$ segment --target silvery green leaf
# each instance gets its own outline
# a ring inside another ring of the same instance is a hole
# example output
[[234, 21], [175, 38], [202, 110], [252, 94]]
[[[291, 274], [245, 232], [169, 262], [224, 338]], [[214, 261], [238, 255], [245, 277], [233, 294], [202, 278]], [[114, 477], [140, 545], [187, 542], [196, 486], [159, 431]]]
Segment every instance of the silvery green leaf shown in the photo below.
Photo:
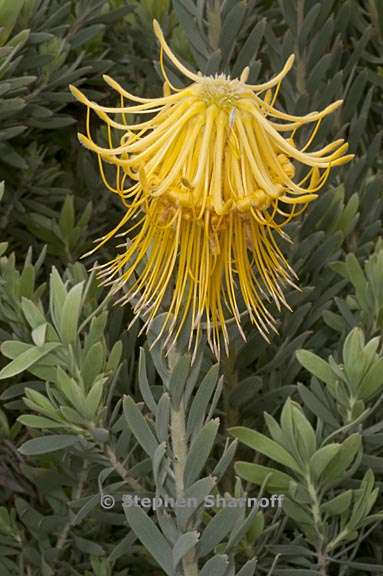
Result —
[[103, 378], [99, 378], [93, 385], [86, 398], [85, 408], [88, 415], [91, 419], [95, 418], [103, 395], [104, 389], [104, 385], [107, 379]]
[[262, 18], [255, 26], [249, 35], [241, 48], [237, 57], [233, 69], [233, 76], [238, 77], [246, 66], [250, 66], [255, 60], [265, 32], [267, 22], [265, 18]]
[[107, 318], [107, 311], [103, 311], [95, 317], [93, 317], [91, 321], [89, 330], [86, 341], [86, 350], [89, 350], [92, 345], [99, 342], [103, 338], [106, 326]]
[[23, 268], [20, 276], [19, 287], [21, 295], [28, 298], [32, 298], [35, 284], [36, 276], [35, 270], [33, 265], [26, 262]]
[[157, 437], [160, 442], [167, 442], [169, 433], [170, 409], [170, 399], [169, 395], [166, 391], [161, 397], [159, 402], [155, 411], [155, 425]]
[[204, 75], [208, 76], [212, 76], [217, 73], [219, 72], [219, 67], [221, 62], [222, 56], [222, 49], [218, 49], [211, 53], [206, 63], [204, 70]]
[[[206, 39], [197, 28], [195, 16], [195, 7], [194, 3], [188, 1], [190, 8], [189, 10], [185, 8], [185, 0], [174, 0], [173, 3], [174, 9], [178, 20], [182, 26], [187, 36], [193, 50], [193, 54], [199, 68], [202, 68], [209, 54], [209, 50]], [[193, 18], [191, 15], [191, 10], [193, 10]]]
[[362, 381], [360, 385], [358, 393], [360, 398], [367, 400], [371, 398], [380, 391], [383, 386], [383, 358], [379, 358], [364, 376]]
[[26, 404], [28, 399], [32, 401], [37, 406], [45, 410], [48, 416], [50, 412], [54, 413], [54, 408], [57, 406], [54, 400], [49, 399], [38, 391], [30, 388], [25, 388], [25, 394], [26, 398], [23, 398]]
[[81, 366], [81, 374], [86, 388], [88, 389], [92, 385], [95, 380], [103, 371], [104, 366], [105, 362], [105, 355], [106, 355], [104, 343], [102, 342], [97, 342], [92, 345], [87, 351], [84, 359]]
[[77, 336], [78, 324], [80, 315], [84, 282], [81, 282], [71, 288], [65, 298], [61, 317], [59, 333], [60, 333], [63, 343], [69, 344], [73, 344]]
[[173, 518], [166, 509], [158, 509], [156, 512], [156, 517], [161, 530], [169, 542], [173, 544], [177, 541], [180, 535], [180, 532]]
[[111, 371], [115, 373], [117, 371], [120, 364], [123, 348], [122, 341], [118, 340], [113, 346], [110, 352], [107, 360], [106, 369], [107, 371]]
[[186, 355], [181, 355], [178, 359], [176, 364], [174, 368], [171, 373], [169, 380], [168, 387], [170, 394], [171, 402], [175, 409], [178, 409], [182, 398], [187, 380], [187, 378], [190, 368], [190, 358]]
[[15, 507], [19, 516], [19, 517], [23, 517], [23, 522], [29, 530], [34, 530], [36, 526], [43, 522], [44, 516], [36, 510], [27, 502], [23, 499], [16, 496], [15, 501]]
[[204, 467], [209, 456], [215, 440], [219, 425], [219, 419], [214, 419], [216, 420], [209, 421], [200, 431], [191, 445], [187, 458], [185, 468], [185, 486], [188, 487], [196, 480]]
[[172, 550], [167, 541], [155, 524], [143, 510], [138, 506], [123, 506], [127, 520], [132, 529], [138, 538], [168, 576], [174, 576]]
[[257, 514], [261, 514], [257, 507], [253, 507], [245, 519], [240, 518], [241, 522], [237, 522], [232, 528], [232, 531], [226, 547], [225, 548], [225, 552], [231, 552], [239, 543], [245, 536], [253, 524], [256, 518]]
[[301, 525], [310, 525], [312, 521], [311, 518], [312, 518], [311, 513], [307, 506], [305, 506], [299, 502], [293, 500], [285, 496], [284, 500], [283, 509], [285, 514], [296, 522]]
[[336, 458], [341, 448], [341, 444], [333, 443], [332, 444], [328, 444], [320, 448], [312, 455], [309, 462], [312, 473], [316, 478], [320, 478], [320, 477], [323, 472], [325, 473], [326, 468], [331, 462], [335, 458]]
[[160, 473], [166, 452], [166, 442], [162, 442], [156, 449], [153, 456], [152, 462], [153, 470], [153, 474], [156, 485], [158, 486], [162, 485], [162, 478], [160, 482]]
[[234, 507], [226, 506], [219, 510], [208, 523], [201, 535], [201, 538], [197, 548], [199, 556], [204, 557], [214, 550], [215, 547], [224, 540], [224, 539], [231, 531], [238, 518], [244, 511], [238, 505]]
[[156, 413], [157, 406], [152, 393], [148, 380], [146, 368], [146, 353], [144, 349], [140, 348], [139, 362], [138, 369], [138, 380], [140, 391], [145, 402], [147, 406], [152, 413]]
[[302, 366], [322, 381], [327, 384], [336, 382], [336, 377], [327, 362], [318, 356], [307, 350], [297, 350], [296, 355], [298, 360]]
[[351, 328], [353, 328], [357, 326], [358, 321], [356, 317], [350, 309], [343, 300], [335, 296], [334, 300], [337, 307], [346, 324]]
[[[306, 417], [300, 405], [295, 402], [291, 402], [294, 426], [295, 426], [295, 435], [296, 441], [301, 444], [297, 448], [298, 452], [305, 455], [309, 458], [315, 452], [317, 445], [316, 434], [310, 422]], [[281, 421], [283, 427], [282, 416]]]
[[243, 443], [271, 459], [285, 466], [290, 468], [296, 472], [301, 473], [302, 469], [296, 461], [286, 449], [273, 440], [258, 432], [245, 427], [240, 426], [229, 429], [229, 433], [238, 439]]
[[337, 458], [331, 461], [326, 468], [326, 478], [332, 482], [338, 480], [343, 477], [347, 470], [357, 458], [358, 453], [361, 448], [361, 435], [354, 433], [343, 441]]
[[16, 150], [10, 144], [6, 143], [0, 143], [0, 152], [2, 161], [20, 170], [28, 170], [27, 164], [22, 156], [16, 152]]
[[[346, 207], [344, 211], [339, 220], [338, 226], [342, 230], [345, 237], [349, 235], [354, 230], [357, 223], [361, 214], [358, 212], [359, 206], [359, 198], [357, 194], [353, 194], [348, 202]], [[361, 130], [362, 133], [364, 131], [364, 127]]]
[[45, 323], [38, 326], [39, 327], [33, 329], [31, 334], [32, 338], [33, 341], [36, 346], [42, 346], [45, 344], [48, 325], [49, 324]]
[[121, 557], [129, 553], [136, 538], [135, 533], [131, 532], [121, 539], [108, 555], [108, 562], [115, 562]]
[[236, 575], [237, 576], [254, 576], [256, 567], [257, 561], [256, 559], [251, 559], [244, 565]]
[[307, 84], [308, 90], [312, 91], [318, 85], [325, 79], [328, 72], [333, 61], [333, 55], [330, 51], [330, 53], [326, 54], [316, 63], [308, 76], [307, 80]]
[[[85, 424], [85, 420], [83, 416], [82, 416], [74, 409], [68, 406], [60, 406], [59, 410], [60, 414], [60, 416], [64, 417], [65, 421], [71, 425], [77, 425], [83, 428]], [[31, 407], [30, 403], [26, 404], [30, 407]], [[25, 403], [27, 403], [27, 400], [25, 400]]]
[[[365, 466], [372, 469], [374, 473], [379, 474], [383, 473], [383, 458], [378, 456], [366, 455], [364, 455], [362, 461], [364, 466]], [[380, 426], [383, 427], [383, 422], [379, 422]]]
[[58, 388], [65, 396], [71, 403], [75, 408], [81, 410], [85, 405], [86, 398], [83, 390], [79, 383], [68, 375], [60, 366], [57, 369], [56, 383]]
[[160, 314], [152, 321], [148, 330], [147, 338], [149, 346], [149, 350], [155, 366], [157, 371], [165, 385], [167, 385], [170, 375], [167, 363], [164, 356], [164, 352], [160, 342], [157, 339], [159, 333], [166, 318], [166, 314]]
[[237, 439], [230, 443], [227, 439], [224, 451], [222, 455], [216, 465], [213, 471], [213, 475], [219, 477], [217, 478], [222, 478], [225, 473], [227, 469], [230, 465], [235, 455], [237, 449], [238, 443]]
[[296, 545], [288, 545], [280, 544], [282, 545], [275, 544], [277, 545], [270, 545], [270, 549], [273, 553], [286, 555], [287, 556], [293, 556], [312, 557], [314, 556], [314, 552], [304, 546]]
[[75, 225], [75, 218], [73, 196], [68, 194], [65, 198], [58, 222], [61, 229], [65, 236], [69, 236], [71, 233]]
[[6, 140], [10, 140], [23, 133], [27, 128], [27, 126], [13, 126], [10, 128], [4, 128], [0, 133], [0, 141]]
[[50, 299], [50, 303], [49, 307], [51, 316], [57, 330], [60, 330], [62, 315], [64, 304], [67, 294], [64, 284], [56, 268], [53, 266], [50, 278], [50, 289], [49, 293]]
[[73, 445], [80, 441], [80, 437], [75, 435], [61, 434], [45, 436], [31, 439], [25, 442], [19, 447], [19, 451], [24, 455], [30, 456], [43, 454], [63, 449]]
[[247, 8], [245, 2], [238, 2], [230, 11], [226, 16], [223, 21], [219, 42], [223, 57], [224, 66], [227, 66], [235, 47], [236, 38], [241, 28], [241, 26], [245, 17]]
[[185, 491], [185, 499], [195, 499], [195, 506], [177, 508], [177, 517], [180, 525], [184, 530], [188, 522], [193, 515], [204, 503], [207, 496], [209, 495], [216, 484], [216, 479], [211, 476], [198, 480], [188, 488]]
[[289, 476], [283, 472], [268, 467], [253, 463], [241, 462], [237, 462], [235, 465], [235, 470], [238, 475], [247, 481], [261, 486], [266, 480], [268, 478], [266, 486], [267, 490], [284, 493], [289, 489], [290, 484], [296, 484], [296, 482]]
[[351, 489], [344, 492], [342, 492], [330, 500], [326, 502], [321, 505], [321, 510], [322, 512], [331, 516], [340, 515], [349, 510], [352, 501], [352, 497], [353, 493]]
[[210, 407], [206, 419], [208, 421], [212, 418], [222, 393], [224, 379], [222, 375], [218, 380]]
[[31, 346], [19, 355], [0, 371], [0, 380], [10, 378], [30, 368], [37, 363], [60, 345], [59, 343], [46, 343], [40, 347]]
[[345, 340], [343, 347], [343, 352], [344, 368], [348, 381], [352, 391], [356, 392], [358, 386], [360, 382], [365, 366], [363, 353], [364, 343], [364, 334], [360, 328], [354, 328], [348, 335]]
[[[24, 99], [15, 97], [11, 99], [5, 100], [0, 101], [0, 119], [2, 120], [7, 117], [7, 110], [9, 115], [10, 116], [16, 114], [25, 108], [26, 104]], [[2, 159], [11, 165], [18, 165], [19, 168], [24, 169], [24, 164], [20, 155], [15, 152], [13, 146], [7, 143], [3, 143], [0, 148], [3, 153], [5, 152], [5, 158]], [[9, 155], [7, 158], [7, 151]]]
[[97, 35], [101, 34], [105, 30], [105, 26], [102, 24], [95, 24], [84, 28], [75, 35], [71, 41], [71, 45], [76, 48], [77, 48], [89, 41]]
[[321, 7], [320, 3], [315, 3], [305, 16], [303, 24], [299, 34], [299, 42], [300, 50], [303, 51], [305, 47], [308, 38], [321, 10]]
[[173, 548], [173, 566], [176, 571], [179, 564], [184, 557], [187, 553], [194, 549], [199, 539], [199, 534], [196, 530], [191, 532], [188, 532], [181, 535], [176, 542]]
[[316, 435], [310, 423], [304, 414], [300, 405], [288, 398], [283, 407], [281, 414], [281, 426], [284, 436], [287, 440], [288, 444], [287, 448], [295, 457], [298, 462], [303, 465], [316, 449]]
[[359, 523], [369, 512], [372, 506], [375, 502], [379, 492], [379, 488], [373, 489], [375, 480], [372, 470], [368, 470], [363, 478], [360, 488], [355, 494], [355, 497], [351, 516], [347, 524], [347, 529], [350, 531], [357, 529]]
[[339, 422], [327, 406], [323, 403], [323, 396], [321, 397], [316, 396], [308, 387], [298, 382], [298, 390], [299, 394], [305, 405], [312, 413], [316, 415], [324, 421], [322, 422], [329, 424], [335, 428], [339, 426]]
[[17, 420], [26, 426], [34, 428], [46, 429], [51, 428], [61, 428], [65, 427], [65, 422], [58, 422], [45, 417], [27, 414], [28, 415], [23, 415], [19, 416]]
[[12, 359], [17, 358], [21, 354], [35, 347], [30, 344], [18, 341], [19, 340], [6, 340], [1, 344], [0, 349], [1, 353], [6, 357]]
[[192, 394], [196, 386], [203, 362], [204, 358], [204, 343], [202, 340], [199, 345], [196, 353], [195, 358], [192, 359], [192, 363], [185, 387], [184, 396], [185, 410], [188, 405]]
[[225, 576], [227, 570], [229, 566], [229, 561], [227, 555], [217, 555], [212, 558], [206, 562], [201, 571], [201, 576]]
[[158, 446], [158, 443], [147, 422], [134, 401], [130, 396], [125, 396], [123, 402], [123, 409], [125, 418], [128, 426], [136, 438], [138, 442], [149, 456], [153, 457], [155, 451]]
[[193, 433], [198, 432], [204, 422], [208, 405], [216, 387], [219, 373], [219, 363], [211, 367], [201, 382], [194, 397], [190, 407], [186, 430], [189, 437]]
[[80, 551], [93, 556], [103, 556], [105, 552], [103, 548], [97, 543], [74, 535], [74, 539], [77, 547]]

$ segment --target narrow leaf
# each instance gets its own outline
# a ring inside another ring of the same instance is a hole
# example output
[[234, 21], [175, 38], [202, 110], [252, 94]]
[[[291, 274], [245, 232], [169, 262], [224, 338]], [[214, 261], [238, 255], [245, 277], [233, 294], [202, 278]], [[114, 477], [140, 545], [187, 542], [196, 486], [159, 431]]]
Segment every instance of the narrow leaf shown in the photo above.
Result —
[[138, 506], [129, 506], [125, 505], [123, 506], [127, 520], [132, 529], [141, 542], [168, 576], [174, 576], [172, 559], [173, 557], [172, 550], [167, 541], [155, 524], [143, 510]]
[[139, 443], [149, 456], [153, 457], [155, 451], [158, 446], [158, 443], [149, 426], [144, 417], [132, 398], [128, 396], [125, 396], [123, 402], [123, 409], [125, 418], [128, 426], [133, 433]]
[[30, 456], [43, 454], [63, 449], [73, 445], [80, 441], [80, 437], [75, 435], [57, 434], [59, 435], [50, 435], [32, 439], [27, 441], [18, 449], [23, 455]]

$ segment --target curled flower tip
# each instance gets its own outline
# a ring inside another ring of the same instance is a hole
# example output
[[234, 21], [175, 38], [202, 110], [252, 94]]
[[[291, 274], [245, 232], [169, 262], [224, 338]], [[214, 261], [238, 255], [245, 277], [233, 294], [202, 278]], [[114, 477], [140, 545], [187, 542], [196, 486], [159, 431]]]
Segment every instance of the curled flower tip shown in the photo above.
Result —
[[295, 55], [293, 52], [288, 58], [283, 69], [283, 72], [284, 70], [286, 74], [291, 70], [295, 61]]
[[156, 20], [158, 19], [153, 19], [153, 29], [155, 34], [158, 39], [162, 39], [163, 37], [163, 33], [158, 21]]
[[89, 150], [94, 151], [96, 150], [96, 146], [93, 144], [91, 140], [86, 137], [86, 136], [79, 132], [77, 133], [77, 137], [79, 141], [85, 148]]
[[89, 101], [81, 91], [75, 86], [70, 84], [69, 87], [69, 89], [73, 96], [82, 103], [88, 105], [89, 105]]
[[119, 84], [112, 78], [109, 75], [103, 74], [102, 77], [105, 82], [106, 83], [116, 90], [119, 86]]
[[243, 70], [240, 77], [240, 81], [245, 83], [246, 82], [247, 82], [249, 76], [250, 70], [249, 66], [246, 66]]
[[325, 109], [326, 113], [330, 114], [339, 108], [343, 105], [343, 99], [339, 99], [331, 104]]
[[153, 25], [154, 33], [159, 41], [161, 48], [166, 54], [170, 60], [178, 70], [191, 80], [196, 81], [199, 79], [198, 74], [195, 74], [183, 65], [180, 61], [174, 54], [167, 43], [161, 28], [157, 20], [153, 19]]
[[248, 85], [251, 89], [258, 92], [260, 91], [262, 92], [271, 88], [279, 84], [288, 73], [291, 69], [294, 63], [295, 59], [295, 55], [291, 54], [287, 60], [282, 70], [275, 76], [270, 80], [264, 83], [252, 85]]
[[[290, 56], [281, 71], [262, 84], [247, 85], [249, 67], [244, 68], [240, 77], [233, 79], [224, 75], [207, 76], [192, 73], [178, 59], [167, 44], [158, 22], [154, 19], [153, 28], [163, 52], [186, 79], [186, 88], [173, 88], [162, 64], [164, 80], [162, 97], [150, 98], [133, 95], [106, 74], [103, 79], [117, 94], [118, 102], [115, 107], [105, 107], [90, 101], [76, 88], [71, 85], [71, 92], [87, 109], [86, 133], [77, 135], [81, 144], [96, 154], [101, 178], [106, 188], [119, 197], [125, 211], [121, 221], [100, 239], [92, 252], [114, 237], [125, 237], [113, 261], [98, 266], [99, 278], [115, 290], [125, 290], [120, 303], [132, 303], [134, 317], [143, 319], [143, 329], [148, 330], [157, 316], [165, 312], [158, 339], [162, 338], [163, 347], [170, 351], [184, 330], [189, 330], [189, 343], [195, 357], [198, 341], [204, 331], [213, 354], [218, 358], [222, 350], [227, 350], [232, 326], [236, 325], [239, 334], [244, 338], [243, 320], [244, 315], [267, 341], [276, 328], [276, 322], [269, 308], [271, 302], [276, 310], [289, 307], [284, 295], [285, 287], [296, 288], [296, 276], [278, 243], [279, 238], [289, 240], [284, 228], [316, 199], [333, 169], [352, 160], [355, 155], [346, 153], [348, 145], [341, 139], [315, 147], [315, 140], [323, 118], [337, 109], [343, 103], [340, 99], [320, 111], [301, 116], [285, 113], [276, 103], [281, 82], [293, 65], [294, 55]], [[107, 143], [100, 145], [94, 141], [91, 128], [92, 114], [107, 124]]]
[[332, 162], [332, 166], [336, 167], [337, 166], [341, 166], [346, 164], [353, 160], [355, 158], [355, 154], [348, 154], [337, 159]]

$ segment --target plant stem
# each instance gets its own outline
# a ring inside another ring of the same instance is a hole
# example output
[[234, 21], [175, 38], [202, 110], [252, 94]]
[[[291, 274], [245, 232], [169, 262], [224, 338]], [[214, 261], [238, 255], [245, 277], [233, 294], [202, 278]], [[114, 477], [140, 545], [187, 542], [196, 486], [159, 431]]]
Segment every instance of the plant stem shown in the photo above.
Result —
[[232, 407], [232, 402], [230, 401], [230, 397], [238, 384], [238, 375], [235, 364], [236, 360], [236, 352], [232, 343], [229, 348], [229, 355], [222, 359], [222, 364], [224, 376], [224, 387], [223, 396], [224, 404], [226, 428], [229, 428], [236, 425], [238, 421], [238, 410]]
[[319, 570], [319, 574], [322, 576], [327, 576], [327, 562], [324, 554], [321, 552], [318, 556]]
[[[238, 374], [235, 363], [236, 363], [236, 351], [232, 342], [229, 347], [229, 356], [222, 358], [222, 366], [224, 378], [223, 395], [224, 423], [226, 430], [237, 425], [239, 418], [239, 414], [237, 409], [233, 408], [232, 395], [238, 384]], [[235, 477], [234, 476], [234, 471], [231, 467], [222, 478], [224, 490], [228, 492], [232, 492]]]
[[310, 478], [308, 478], [307, 483], [307, 489], [310, 495], [312, 502], [312, 513], [315, 527], [318, 537], [317, 553], [319, 570], [319, 574], [322, 576], [327, 576], [327, 562], [325, 550], [325, 538], [323, 532], [323, 525], [321, 512], [320, 507], [320, 500], [315, 486], [312, 482]]
[[131, 489], [137, 492], [141, 492], [142, 488], [141, 484], [134, 478], [130, 476], [128, 472], [124, 466], [119, 460], [117, 456], [114, 451], [110, 445], [105, 445], [105, 453], [114, 469], [127, 484]]
[[[80, 474], [78, 483], [72, 495], [72, 500], [79, 500], [82, 494], [88, 471], [88, 463], [85, 459]], [[68, 520], [61, 532], [57, 540], [56, 547], [56, 551], [61, 551], [65, 544], [71, 527], [71, 520]]]
[[[174, 460], [174, 467], [176, 491], [176, 498], [180, 499], [184, 498], [185, 491], [184, 478], [187, 453], [186, 431], [185, 422], [185, 410], [182, 400], [178, 408], [171, 407], [171, 437]], [[183, 576], [198, 576], [199, 572], [195, 550], [193, 548], [189, 553], [185, 555], [182, 561], [183, 569]]]

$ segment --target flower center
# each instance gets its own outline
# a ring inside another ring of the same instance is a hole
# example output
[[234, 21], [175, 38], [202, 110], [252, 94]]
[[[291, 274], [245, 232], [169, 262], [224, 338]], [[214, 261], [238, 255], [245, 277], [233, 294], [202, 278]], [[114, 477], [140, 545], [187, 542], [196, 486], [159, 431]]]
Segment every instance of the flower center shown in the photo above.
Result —
[[201, 98], [207, 105], [214, 104], [222, 108], [234, 106], [241, 97], [245, 91], [245, 86], [237, 79], [232, 80], [228, 76], [221, 74], [222, 75], [208, 76], [203, 76], [198, 83], [199, 87], [199, 94]]

